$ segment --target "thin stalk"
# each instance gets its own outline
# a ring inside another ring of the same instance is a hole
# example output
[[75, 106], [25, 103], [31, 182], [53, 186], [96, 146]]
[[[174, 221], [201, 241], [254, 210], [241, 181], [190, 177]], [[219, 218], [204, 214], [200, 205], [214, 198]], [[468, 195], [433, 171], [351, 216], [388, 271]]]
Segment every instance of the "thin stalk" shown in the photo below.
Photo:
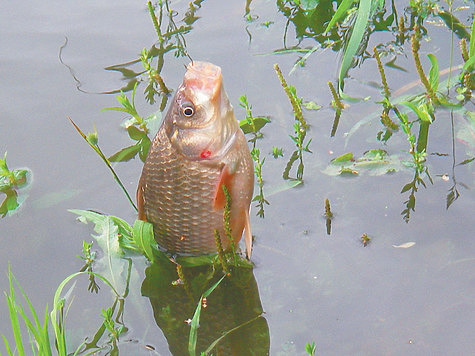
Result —
[[125, 194], [130, 203], [137, 212], [138, 210], [132, 199], [116, 173], [110, 163], [110, 162], [100, 149], [97, 144], [94, 144], [89, 141], [87, 137], [81, 130], [74, 122], [69, 116], [68, 118], [69, 120], [79, 133], [86, 141], [90, 146], [101, 158], [107, 166], [111, 172], [114, 178], [121, 188]]

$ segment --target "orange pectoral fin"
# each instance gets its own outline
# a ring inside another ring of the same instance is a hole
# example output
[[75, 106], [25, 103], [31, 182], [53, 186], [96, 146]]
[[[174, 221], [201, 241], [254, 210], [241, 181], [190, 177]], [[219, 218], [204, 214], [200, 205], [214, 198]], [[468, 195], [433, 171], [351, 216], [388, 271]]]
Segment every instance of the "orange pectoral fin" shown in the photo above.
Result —
[[226, 201], [226, 197], [224, 193], [223, 184], [231, 195], [232, 187], [232, 180], [235, 174], [230, 173], [226, 165], [221, 172], [220, 178], [217, 184], [215, 192], [214, 207], [215, 210], [223, 209], [225, 205]]
[[139, 182], [136, 195], [137, 204], [138, 214], [138, 219], [140, 220], [147, 221], [145, 214], [144, 207], [143, 189], [143, 185]]
[[249, 211], [246, 211], [244, 214], [245, 223], [244, 226], [244, 234], [246, 249], [246, 256], [248, 260], [250, 260], [252, 251], [252, 235], [250, 226], [250, 222]]

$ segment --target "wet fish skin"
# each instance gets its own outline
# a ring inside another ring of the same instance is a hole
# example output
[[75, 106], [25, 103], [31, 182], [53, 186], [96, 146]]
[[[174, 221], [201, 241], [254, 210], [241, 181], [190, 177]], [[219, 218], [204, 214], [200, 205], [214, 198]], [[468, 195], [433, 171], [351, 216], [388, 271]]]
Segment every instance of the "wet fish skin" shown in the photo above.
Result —
[[195, 62], [188, 65], [183, 81], [173, 99], [169, 110], [153, 141], [144, 166], [137, 191], [139, 218], [153, 223], [155, 238], [161, 247], [173, 253], [189, 255], [202, 255], [217, 252], [214, 230], [218, 228], [224, 249], [230, 248], [224, 231], [223, 216], [225, 199], [222, 189], [224, 183], [231, 194], [231, 206], [230, 219], [233, 238], [237, 245], [244, 230], [246, 238], [246, 254], [250, 257], [252, 236], [249, 221], [249, 208], [253, 191], [253, 165], [246, 139], [235, 117], [222, 83], [221, 69], [217, 66], [204, 62]]

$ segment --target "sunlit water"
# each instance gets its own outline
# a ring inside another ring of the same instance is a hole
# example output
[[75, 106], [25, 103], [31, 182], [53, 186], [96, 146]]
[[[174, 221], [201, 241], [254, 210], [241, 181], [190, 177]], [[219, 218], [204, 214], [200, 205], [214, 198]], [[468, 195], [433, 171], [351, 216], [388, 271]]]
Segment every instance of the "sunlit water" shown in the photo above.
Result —
[[[335, 138], [330, 137], [334, 114], [327, 82], [338, 77], [338, 58], [332, 50], [318, 51], [309, 57], [305, 66], [288, 75], [298, 55], [262, 55], [282, 47], [286, 19], [271, 1], [256, 1], [251, 4], [252, 14], [260, 17], [250, 25], [243, 17], [245, 1], [204, 1], [192, 30], [186, 37], [187, 49], [194, 60], [208, 60], [222, 67], [225, 88], [239, 118], [245, 113], [238, 105], [239, 96], [246, 93], [255, 115], [269, 115], [273, 121], [263, 129], [265, 137], [257, 143], [266, 159], [263, 170], [265, 192], [272, 192], [283, 183], [282, 172], [294, 148], [290, 136], [294, 121], [290, 105], [272, 67], [278, 62], [290, 84], [295, 85], [299, 96], [324, 106], [321, 110], [303, 112], [311, 128], [307, 135], [312, 153], [304, 153], [304, 185], [269, 196], [264, 220], [251, 213], [255, 244], [253, 253], [254, 275], [270, 337], [270, 355], [304, 355], [305, 343], [315, 341], [319, 355], [472, 355], [475, 351], [473, 334], [475, 328], [474, 225], [473, 165], [455, 167], [456, 180], [470, 188], [459, 187], [460, 197], [446, 210], [446, 196], [454, 181], [450, 111], [439, 111], [430, 133], [428, 150], [449, 155], [428, 155], [428, 165], [434, 182], [416, 192], [416, 208], [406, 224], [400, 214], [408, 197], [400, 189], [414, 177], [410, 169], [383, 176], [335, 177], [322, 173], [331, 159], [350, 151], [359, 157], [370, 148], [385, 148], [389, 154], [399, 154], [408, 148], [404, 134], [398, 132], [385, 147], [375, 139], [381, 127], [377, 118], [350, 135], [346, 135], [357, 122], [382, 110], [376, 103], [381, 92], [365, 82], [380, 80], [374, 61], [369, 60], [352, 72], [345, 88], [350, 95], [371, 97], [369, 102], [353, 104], [343, 112]], [[51, 305], [54, 289], [68, 275], [80, 269], [82, 261], [74, 256], [80, 254], [83, 240], [91, 241], [92, 228], [78, 223], [67, 208], [90, 209], [122, 217], [132, 223], [136, 216], [106, 167], [69, 124], [68, 115], [88, 133], [96, 124], [101, 147], [109, 154], [130, 143], [118, 126], [125, 116], [115, 112], [98, 112], [103, 108], [117, 105], [114, 96], [96, 94], [124, 86], [118, 74], [104, 71], [103, 67], [136, 59], [140, 50], [153, 44], [156, 38], [144, 3], [44, 1], [41, 6], [28, 2], [3, 2], [0, 6], [0, 154], [7, 150], [10, 168], [25, 166], [34, 172], [28, 198], [19, 212], [0, 221], [0, 252], [1, 290], [9, 288], [6, 273], [9, 265], [41, 314], [46, 304]], [[170, 354], [167, 340], [155, 320], [150, 299], [139, 296], [146, 264], [137, 260], [130, 295], [126, 301], [124, 321], [131, 331], [122, 339], [121, 352], [128, 355]], [[109, 307], [112, 297], [105, 286], [97, 296], [87, 292], [87, 277], [78, 280], [67, 322], [72, 347], [94, 333], [101, 324], [100, 309]], [[450, 35], [442, 28], [433, 28], [432, 42], [422, 44], [421, 57], [430, 52], [438, 56], [440, 69], [449, 67]], [[407, 59], [399, 58], [397, 63], [410, 72], [387, 69], [388, 83], [394, 91], [416, 79], [409, 51]], [[188, 58], [178, 59], [169, 54], [162, 73], [167, 85], [174, 88], [180, 83]], [[115, 166], [129, 191], [134, 193], [142, 165], [139, 160]], [[0, 332], [12, 340], [5, 300], [0, 298]], [[467, 158], [474, 146], [455, 140], [456, 164]], [[329, 198], [335, 216], [328, 236], [324, 216], [324, 198]], [[68, 42], [61, 55], [81, 83], [79, 92], [70, 70], [60, 63], [58, 53], [67, 36]], [[137, 106], [143, 115], [157, 110], [137, 95]], [[391, 33], [373, 35], [369, 47], [390, 39]], [[270, 155], [273, 145], [283, 148], [284, 158], [275, 159]], [[187, 1], [172, 2], [179, 14], [187, 10]], [[286, 44], [295, 44], [295, 31], [290, 23]], [[365, 248], [359, 238], [365, 233], [373, 238]], [[455, 116], [455, 132], [463, 128], [460, 116]], [[411, 248], [394, 248], [407, 242], [416, 242]], [[458, 49], [453, 64], [461, 64]], [[259, 25], [265, 21], [273, 21], [269, 28]], [[449, 182], [439, 177], [448, 173]], [[302, 45], [316, 45], [310, 39]], [[152, 344], [154, 353], [144, 347]]]

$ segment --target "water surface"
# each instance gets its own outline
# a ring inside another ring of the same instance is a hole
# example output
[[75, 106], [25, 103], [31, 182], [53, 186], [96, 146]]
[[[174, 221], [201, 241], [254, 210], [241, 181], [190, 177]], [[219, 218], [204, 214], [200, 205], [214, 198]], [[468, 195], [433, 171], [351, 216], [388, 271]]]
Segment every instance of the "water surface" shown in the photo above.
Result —
[[[260, 18], [249, 24], [244, 17], [245, 2], [206, 0], [196, 14], [199, 18], [186, 38], [188, 51], [193, 59], [210, 61], [222, 67], [224, 84], [238, 118], [243, 119], [245, 114], [238, 104], [240, 95], [246, 94], [255, 115], [269, 115], [273, 121], [263, 129], [265, 137], [257, 143], [266, 159], [263, 170], [265, 193], [283, 184], [282, 172], [295, 146], [289, 138], [294, 120], [289, 103], [272, 67], [278, 63], [289, 83], [296, 86], [298, 95], [324, 106], [318, 111], [305, 111], [312, 154], [304, 153], [304, 184], [270, 196], [263, 220], [251, 212], [253, 232], [256, 238], [253, 254], [255, 280], [270, 335], [271, 355], [303, 355], [306, 342], [315, 341], [319, 355], [369, 355], [474, 354], [473, 335], [475, 315], [473, 213], [475, 206], [473, 165], [455, 167], [456, 179], [468, 187], [459, 187], [460, 197], [446, 210], [446, 196], [453, 183], [453, 158], [450, 111], [440, 111], [431, 129], [428, 151], [447, 155], [428, 155], [428, 164], [434, 183], [418, 189], [415, 208], [406, 224], [401, 215], [408, 194], [400, 194], [402, 187], [414, 177], [410, 169], [382, 176], [334, 177], [323, 173], [330, 160], [348, 151], [360, 156], [369, 149], [383, 148], [393, 155], [407, 149], [406, 137], [399, 131], [385, 147], [375, 137], [381, 126], [376, 118], [350, 136], [346, 135], [357, 122], [379, 111], [380, 89], [369, 86], [368, 81], [380, 82], [376, 66], [371, 58], [351, 72], [345, 88], [350, 95], [372, 97], [368, 102], [353, 103], [343, 113], [335, 138], [330, 136], [334, 115], [327, 83], [338, 76], [338, 55], [330, 50], [320, 50], [309, 57], [304, 68], [299, 68], [289, 75], [298, 55], [262, 55], [282, 47], [286, 19], [272, 1], [253, 1], [251, 14]], [[91, 209], [122, 217], [132, 223], [136, 216], [106, 167], [69, 124], [68, 116], [87, 132], [96, 124], [101, 147], [110, 154], [130, 143], [118, 124], [126, 117], [116, 112], [99, 112], [103, 108], [117, 105], [114, 96], [98, 94], [125, 86], [119, 75], [103, 69], [108, 66], [136, 59], [141, 49], [152, 45], [156, 38], [144, 3], [95, 1], [77, 2], [46, 1], [39, 6], [33, 2], [3, 2], [0, 6], [0, 154], [7, 150], [10, 168], [26, 166], [33, 171], [33, 183], [28, 192], [28, 198], [18, 213], [1, 220], [0, 289], [8, 290], [6, 273], [9, 265], [39, 311], [51, 302], [56, 285], [83, 265], [76, 255], [80, 254], [83, 240], [91, 241], [92, 229], [76, 222], [68, 208]], [[139, 295], [145, 267], [138, 259], [130, 295], [126, 303], [125, 322], [130, 329], [120, 349], [124, 354], [169, 354], [167, 340], [155, 321], [150, 300]], [[100, 324], [100, 309], [110, 305], [110, 294], [104, 287], [98, 295], [88, 294], [86, 277], [74, 289], [75, 298], [66, 322], [73, 346], [92, 335]], [[449, 67], [451, 34], [438, 23], [428, 26], [432, 31], [431, 42], [423, 42], [421, 54], [436, 53], [440, 69]], [[385, 70], [393, 91], [417, 79], [407, 45], [407, 58], [401, 56], [397, 63], [408, 71]], [[169, 88], [177, 88], [189, 59], [167, 56], [162, 74]], [[142, 164], [137, 160], [115, 166], [127, 189], [134, 193]], [[456, 163], [473, 155], [473, 145], [455, 139]], [[0, 298], [0, 332], [11, 338], [5, 300]], [[329, 236], [323, 216], [325, 198], [329, 198], [334, 216]], [[158, 111], [137, 94], [137, 106], [143, 114]], [[382, 33], [372, 37], [369, 47], [388, 40], [391, 33]], [[288, 25], [287, 46], [297, 44], [293, 24]], [[68, 38], [61, 57], [80, 81], [80, 91], [69, 69], [59, 61], [59, 50]], [[283, 147], [284, 157], [276, 160], [270, 155], [273, 146]], [[189, 7], [186, 1], [174, 1], [172, 6], [181, 14]], [[461, 116], [455, 116], [455, 132], [464, 128]], [[365, 248], [359, 238], [365, 233], [373, 238]], [[409, 248], [394, 248], [408, 241], [417, 243]], [[301, 46], [315, 46], [314, 40], [305, 40]], [[462, 63], [455, 48], [454, 64]], [[142, 347], [153, 344], [155, 353]], [[268, 29], [260, 23], [273, 20]], [[440, 177], [449, 174], [449, 182]]]

